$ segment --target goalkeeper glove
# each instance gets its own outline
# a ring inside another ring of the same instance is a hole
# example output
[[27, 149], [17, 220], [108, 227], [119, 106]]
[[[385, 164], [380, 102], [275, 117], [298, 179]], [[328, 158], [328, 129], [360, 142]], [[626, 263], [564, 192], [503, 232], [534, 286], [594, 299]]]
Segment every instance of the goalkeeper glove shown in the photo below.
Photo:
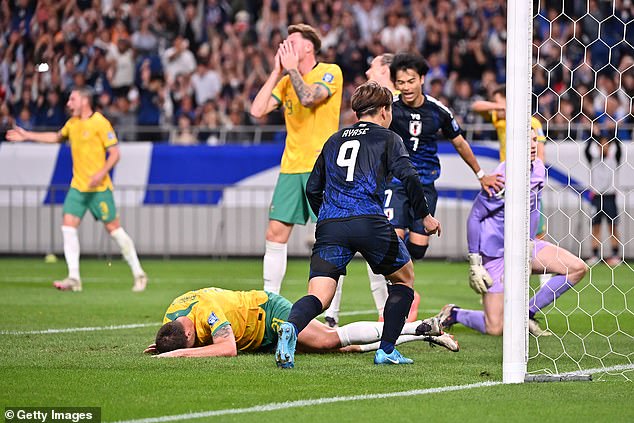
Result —
[[486, 270], [482, 264], [482, 257], [476, 253], [470, 253], [468, 256], [470, 266], [469, 281], [471, 287], [477, 294], [485, 294], [492, 285], [493, 281], [487, 270]]

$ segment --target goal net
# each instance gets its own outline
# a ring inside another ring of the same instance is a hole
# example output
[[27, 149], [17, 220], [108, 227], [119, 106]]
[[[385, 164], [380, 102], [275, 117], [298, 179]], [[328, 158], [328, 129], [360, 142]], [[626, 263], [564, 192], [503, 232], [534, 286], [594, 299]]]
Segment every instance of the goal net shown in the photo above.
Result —
[[[567, 375], [587, 373], [600, 380], [615, 378], [634, 380], [634, 158], [632, 99], [634, 92], [634, 3], [630, 0], [541, 0], [533, 2], [532, 39], [532, 114], [542, 123], [547, 141], [545, 146], [546, 184], [543, 190], [541, 214], [544, 230], [543, 239], [587, 261], [588, 270], [584, 278], [536, 315], [542, 328], [552, 335], [529, 336], [527, 374], [532, 375]], [[541, 286], [538, 277], [532, 275], [527, 297], [532, 297]]]

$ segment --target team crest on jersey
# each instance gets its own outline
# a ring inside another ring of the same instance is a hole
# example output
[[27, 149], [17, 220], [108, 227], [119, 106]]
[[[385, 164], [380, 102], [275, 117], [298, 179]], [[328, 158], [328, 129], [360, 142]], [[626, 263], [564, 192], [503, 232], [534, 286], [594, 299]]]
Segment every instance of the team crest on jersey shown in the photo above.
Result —
[[208, 319], [208, 323], [211, 328], [215, 323], [217, 323], [219, 319], [218, 318], [215, 314], [216, 313], [212, 312], [209, 317]]
[[330, 73], [325, 73], [323, 77], [322, 76], [322, 81], [326, 82], [327, 83], [331, 83], [334, 79], [334, 75]]
[[412, 136], [417, 136], [421, 134], [422, 130], [422, 123], [423, 122], [414, 120], [409, 122], [409, 131]]

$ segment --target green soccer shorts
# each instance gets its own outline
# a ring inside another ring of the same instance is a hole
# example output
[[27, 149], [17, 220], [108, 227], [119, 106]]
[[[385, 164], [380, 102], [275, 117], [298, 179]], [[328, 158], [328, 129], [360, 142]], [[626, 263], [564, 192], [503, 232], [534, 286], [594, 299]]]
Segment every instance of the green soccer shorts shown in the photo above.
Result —
[[259, 306], [265, 311], [265, 333], [260, 348], [261, 351], [269, 351], [277, 346], [278, 334], [279, 325], [287, 321], [292, 306], [291, 302], [282, 296], [274, 293], [266, 292], [269, 300]]
[[99, 192], [83, 192], [71, 187], [65, 198], [63, 206], [63, 213], [82, 218], [88, 209], [95, 219], [107, 224], [117, 218], [117, 213], [112, 192], [110, 189]]
[[309, 218], [315, 223], [317, 219], [311, 209], [306, 194], [306, 186], [310, 173], [286, 174], [280, 173], [277, 181], [269, 211], [269, 219], [291, 224], [298, 224], [305, 225]]

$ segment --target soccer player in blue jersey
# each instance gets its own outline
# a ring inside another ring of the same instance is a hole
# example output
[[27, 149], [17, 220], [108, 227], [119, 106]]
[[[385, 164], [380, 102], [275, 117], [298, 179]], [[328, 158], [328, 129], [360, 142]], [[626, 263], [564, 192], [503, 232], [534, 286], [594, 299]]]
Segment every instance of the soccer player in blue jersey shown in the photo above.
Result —
[[[397, 133], [404, 141], [407, 151], [423, 185], [430, 213], [435, 214], [438, 195], [433, 182], [440, 177], [440, 161], [438, 155], [439, 132], [452, 143], [457, 152], [478, 178], [483, 189], [489, 196], [502, 189], [503, 183], [498, 174], [486, 175], [480, 166], [451, 111], [434, 98], [423, 93], [424, 78], [429, 68], [422, 56], [402, 53], [394, 56], [389, 70], [396, 89], [400, 91], [400, 99], [393, 104], [393, 117], [390, 129]], [[406, 244], [412, 259], [421, 259], [425, 256], [429, 243], [429, 237], [420, 221], [414, 218], [413, 209], [402, 182], [394, 180], [389, 184], [385, 197], [385, 211], [401, 238], [405, 240], [406, 230], [410, 230]]]
[[399, 136], [387, 129], [392, 119], [392, 92], [371, 80], [356, 89], [351, 99], [351, 105], [359, 120], [355, 125], [343, 129], [331, 136], [325, 144], [309, 177], [306, 192], [311, 208], [318, 216], [316, 239], [311, 258], [308, 294], [294, 303], [287, 322], [279, 326], [276, 362], [282, 368], [294, 367], [294, 356], [298, 334], [328, 306], [334, 294], [339, 276], [346, 273], [346, 266], [359, 251], [375, 273], [383, 274], [391, 283], [388, 288], [389, 293], [384, 310], [384, 324], [380, 346], [375, 355], [375, 364], [409, 364], [413, 361], [404, 357], [394, 347], [403, 326], [413, 299], [414, 270], [413, 265], [404, 243], [398, 236], [383, 211], [383, 197], [388, 175], [393, 175], [401, 181], [415, 212], [414, 216], [421, 220], [427, 234], [440, 233], [440, 224], [430, 213], [418, 175]]
[[[437, 316], [445, 329], [458, 322], [485, 334], [502, 335], [504, 320], [504, 213], [505, 207], [504, 190], [491, 197], [482, 190], [475, 200], [467, 222], [467, 233], [470, 268], [470, 286], [478, 293], [482, 295], [484, 310], [471, 310], [463, 309], [453, 304], [447, 304]], [[537, 148], [536, 133], [532, 130], [530, 189], [530, 236], [534, 241], [532, 255], [532, 269], [534, 273], [550, 273], [554, 274], [537, 292], [529, 301], [529, 331], [536, 336], [548, 336], [552, 333], [541, 328], [535, 319], [535, 314], [550, 304], [563, 293], [583, 279], [588, 269], [583, 260], [560, 247], [543, 240], [536, 239], [539, 219], [539, 207], [546, 175], [544, 163], [537, 157]], [[504, 175], [506, 162], [502, 162], [496, 170]]]

